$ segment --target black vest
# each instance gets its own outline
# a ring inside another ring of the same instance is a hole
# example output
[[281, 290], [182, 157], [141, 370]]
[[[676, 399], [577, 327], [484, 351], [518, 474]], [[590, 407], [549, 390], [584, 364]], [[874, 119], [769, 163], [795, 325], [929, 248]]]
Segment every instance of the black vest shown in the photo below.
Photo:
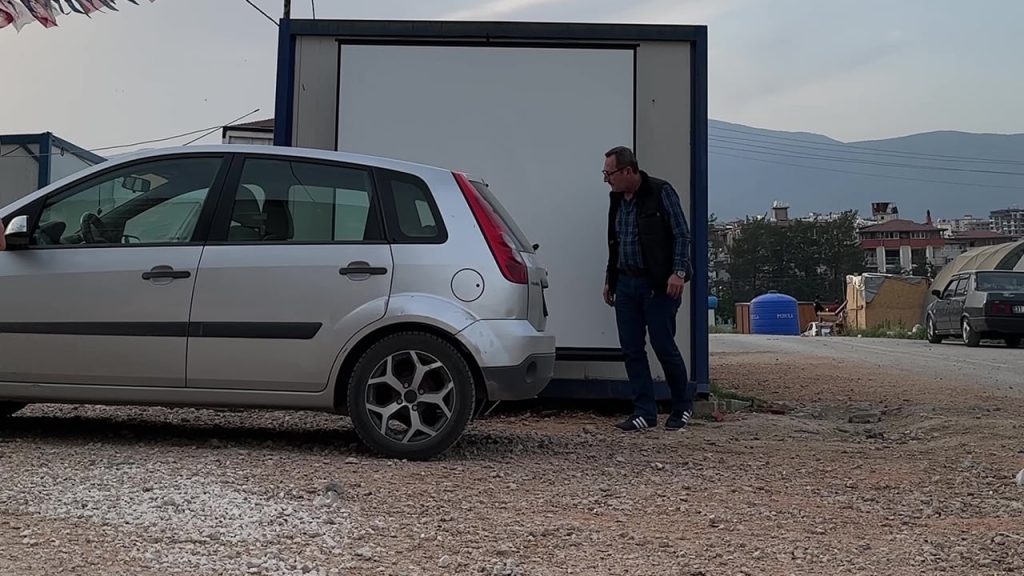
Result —
[[[667, 183], [663, 180], [651, 177], [641, 170], [642, 182], [634, 197], [637, 204], [636, 214], [641, 253], [647, 275], [653, 289], [663, 291], [667, 289], [667, 283], [673, 272], [673, 252], [674, 248], [673, 235], [669, 215], [665, 212], [662, 201], [662, 189]], [[616, 231], [615, 221], [623, 197], [622, 193], [611, 192], [610, 197], [610, 207], [608, 217], [608, 237], [609, 255], [606, 273], [606, 282], [613, 294], [617, 284], [618, 272], [619, 242]]]

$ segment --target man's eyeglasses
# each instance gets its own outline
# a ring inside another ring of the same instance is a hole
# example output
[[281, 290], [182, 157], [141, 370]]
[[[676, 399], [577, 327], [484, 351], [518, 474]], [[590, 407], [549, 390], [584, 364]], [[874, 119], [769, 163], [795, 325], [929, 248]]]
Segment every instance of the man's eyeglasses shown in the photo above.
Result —
[[606, 178], [607, 178], [627, 168], [628, 167], [622, 167], [610, 172], [602, 169], [602, 173], [605, 179]]

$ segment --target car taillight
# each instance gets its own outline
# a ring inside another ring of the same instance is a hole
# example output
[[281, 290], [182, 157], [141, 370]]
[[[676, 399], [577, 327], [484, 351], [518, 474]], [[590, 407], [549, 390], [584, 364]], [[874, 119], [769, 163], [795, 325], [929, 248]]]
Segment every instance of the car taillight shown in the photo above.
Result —
[[528, 272], [525, 262], [516, 247], [511, 233], [498, 215], [484, 199], [463, 173], [452, 172], [469, 205], [491, 251], [503, 275], [508, 281], [518, 284], [528, 284]]
[[1008, 303], [987, 303], [985, 308], [988, 315], [1008, 315], [1012, 314], [1012, 305]]

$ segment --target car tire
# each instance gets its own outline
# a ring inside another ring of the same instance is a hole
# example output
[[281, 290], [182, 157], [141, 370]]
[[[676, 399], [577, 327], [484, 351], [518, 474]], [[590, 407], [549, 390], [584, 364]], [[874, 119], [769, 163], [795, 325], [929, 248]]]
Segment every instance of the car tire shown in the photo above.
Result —
[[968, 318], [963, 318], [961, 323], [962, 331], [962, 339], [965, 345], [969, 347], [979, 347], [981, 340], [981, 335], [970, 327], [970, 322]]
[[1010, 337], [1005, 337], [1004, 341], [1007, 347], [1014, 348], [1018, 348], [1021, 343], [1021, 336], [1012, 336]]
[[24, 408], [27, 404], [23, 403], [0, 401], [0, 418], [2, 418], [10, 416]]
[[944, 337], [938, 334], [935, 325], [933, 317], [929, 316], [926, 321], [926, 325], [927, 339], [929, 343], [933, 344], [937, 344], [941, 343], [944, 339]]
[[404, 332], [386, 337], [369, 348], [359, 359], [354, 367], [348, 390], [348, 412], [358, 436], [370, 449], [386, 457], [413, 460], [428, 460], [445, 452], [463, 435], [471, 418], [475, 404], [475, 388], [470, 367], [463, 355], [449, 343], [436, 336], [420, 332]]

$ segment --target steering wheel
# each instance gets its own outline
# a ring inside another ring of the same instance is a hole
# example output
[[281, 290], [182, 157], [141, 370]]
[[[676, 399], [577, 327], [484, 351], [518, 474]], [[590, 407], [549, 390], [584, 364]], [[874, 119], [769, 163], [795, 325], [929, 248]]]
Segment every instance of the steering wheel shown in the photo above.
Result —
[[88, 244], [101, 243], [108, 243], [107, 239], [103, 237], [102, 232], [105, 228], [101, 219], [95, 213], [87, 212], [82, 214], [80, 221], [81, 227], [81, 235], [84, 243]]

